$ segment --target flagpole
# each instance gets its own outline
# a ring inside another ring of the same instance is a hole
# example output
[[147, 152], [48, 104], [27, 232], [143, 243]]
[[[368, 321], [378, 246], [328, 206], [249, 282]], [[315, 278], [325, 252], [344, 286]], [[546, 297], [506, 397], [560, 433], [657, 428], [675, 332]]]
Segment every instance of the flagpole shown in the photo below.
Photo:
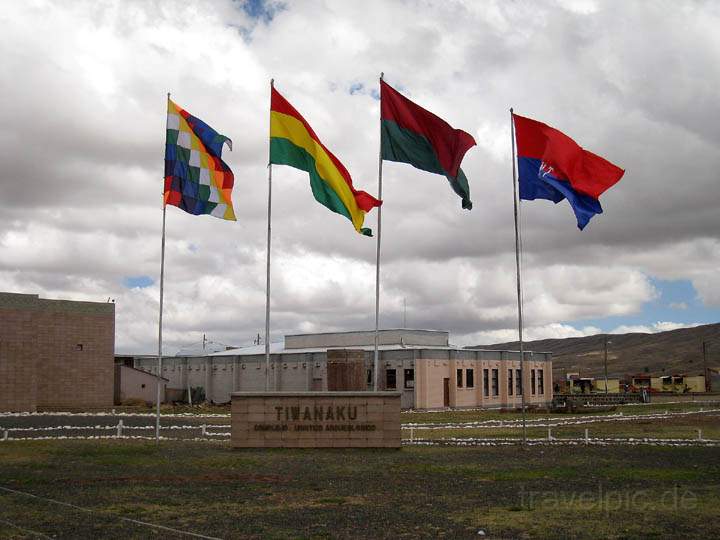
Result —
[[[268, 173], [268, 199], [267, 222], [267, 243], [266, 266], [266, 302], [265, 325], [265, 391], [268, 392], [270, 388], [270, 293], [270, 264], [271, 242], [271, 212], [272, 190], [272, 164], [270, 161], [270, 150], [269, 150]], [[274, 78], [270, 80], [271, 93], [271, 101], [272, 99], [272, 90], [274, 86]]]
[[[381, 238], [382, 221], [381, 217], [382, 213], [382, 205], [377, 207], [377, 231], [376, 254], [376, 273], [375, 296], [375, 322], [374, 345], [374, 391], [379, 391], [379, 353], [378, 349], [379, 345], [379, 298], [380, 276], [380, 260]], [[382, 173], [383, 169], [382, 148], [382, 109], [380, 112], [380, 144], [378, 174], [378, 200], [382, 201]], [[382, 84], [384, 73], [381, 72], [379, 82]]]
[[517, 179], [516, 168], [516, 157], [515, 136], [513, 112], [513, 108], [510, 108], [511, 122], [512, 166], [513, 176], [513, 191], [514, 213], [515, 237], [516, 270], [517, 292], [518, 316], [519, 351], [520, 357], [520, 379], [522, 418], [523, 436], [522, 440], [524, 446], [527, 440], [525, 401], [524, 366], [523, 333], [523, 314], [522, 310], [521, 273], [520, 254], [521, 244], [520, 225], [518, 217], [519, 211]]
[[[164, 198], [164, 186], [163, 189], [163, 212], [162, 227], [161, 250], [160, 286], [159, 309], [158, 346], [158, 369], [156, 383], [156, 443], [159, 444], [160, 432], [160, 410], [161, 392], [162, 370], [162, 340], [163, 318], [164, 277], [165, 250], [166, 228], [166, 206]], [[167, 96], [167, 110], [169, 112], [170, 94], [168, 91]], [[166, 115], [166, 132], [168, 127], [167, 120], [167, 112]]]

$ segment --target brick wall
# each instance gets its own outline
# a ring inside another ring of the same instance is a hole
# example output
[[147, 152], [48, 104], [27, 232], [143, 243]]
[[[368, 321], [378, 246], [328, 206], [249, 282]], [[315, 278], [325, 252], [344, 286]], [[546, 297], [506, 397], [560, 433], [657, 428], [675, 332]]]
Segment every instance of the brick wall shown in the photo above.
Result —
[[0, 293], [0, 410], [34, 410], [38, 407], [49, 408], [83, 408], [110, 407], [113, 403], [114, 357], [114, 304], [39, 299], [36, 295]]
[[400, 409], [400, 392], [239, 392], [232, 394], [231, 417], [231, 443], [236, 448], [258, 447], [380, 447], [399, 448], [401, 444]]
[[37, 355], [37, 344], [35, 336], [34, 312], [22, 309], [0, 308], [0, 412], [15, 411], [35, 411], [37, 406], [36, 391], [36, 372], [35, 359]]
[[362, 391], [367, 389], [365, 362], [365, 352], [361, 350], [342, 349], [338, 350], [334, 349], [329, 349], [326, 354], [327, 360], [327, 391]]

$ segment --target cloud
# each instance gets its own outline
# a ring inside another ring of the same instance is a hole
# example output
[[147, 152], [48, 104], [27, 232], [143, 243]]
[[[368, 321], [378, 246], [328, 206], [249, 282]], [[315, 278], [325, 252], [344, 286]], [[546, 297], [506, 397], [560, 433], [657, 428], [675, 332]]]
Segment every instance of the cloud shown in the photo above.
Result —
[[[516, 314], [509, 108], [551, 124], [627, 170], [625, 178], [601, 198], [605, 212], [580, 233], [568, 204], [540, 201], [521, 204], [527, 336], [558, 336], [594, 330], [582, 321], [637, 314], [658, 297], [652, 279], [689, 279], [705, 307], [720, 308], [720, 233], [717, 173], [720, 163], [720, 127], [706, 119], [720, 116], [720, 65], [715, 59], [720, 8], [712, 3], [508, 2], [248, 2], [222, 1], [57, 3], [11, 2], [3, 10], [0, 122], [0, 290], [34, 293], [53, 298], [116, 299], [118, 350], [150, 353], [156, 350], [165, 106], [166, 92], [180, 105], [234, 140], [234, 150], [223, 155], [235, 174], [236, 223], [188, 215], [173, 207], [167, 210], [164, 347], [169, 352], [203, 337], [227, 344], [247, 344], [264, 329], [267, 186], [268, 97], [270, 78], [351, 172], [356, 188], [377, 192], [379, 137], [377, 87], [380, 74], [412, 99], [478, 139], [463, 162], [475, 208], [466, 213], [444, 178], [395, 163], [384, 163], [381, 262], [381, 325], [400, 326], [406, 302], [408, 325], [451, 330], [453, 341], [468, 343], [514, 337]], [[343, 216], [332, 214], [313, 199], [306, 173], [278, 165], [273, 168], [272, 323], [273, 340], [289, 332], [374, 328], [375, 240], [358, 235]], [[141, 276], [148, 286], [128, 288], [128, 278]], [[366, 225], [377, 231], [376, 212], [370, 213]]]
[[611, 331], [610, 333], [615, 334], [638, 333], [654, 333], [686, 328], [690, 328], [700, 326], [700, 323], [680, 323], [665, 321], [659, 321], [651, 325], [621, 325]]
[[[552, 323], [542, 326], [532, 326], [524, 329], [523, 336], [523, 341], [531, 341], [545, 339], [560, 339], [576, 337], [582, 337], [601, 333], [601, 329], [593, 326], [586, 326], [581, 328], [577, 328], [571, 325], [556, 323]], [[503, 343], [517, 341], [518, 337], [517, 329], [502, 329], [485, 332], [479, 332], [475, 334], [467, 336], [464, 340], [465, 344], [469, 345]]]

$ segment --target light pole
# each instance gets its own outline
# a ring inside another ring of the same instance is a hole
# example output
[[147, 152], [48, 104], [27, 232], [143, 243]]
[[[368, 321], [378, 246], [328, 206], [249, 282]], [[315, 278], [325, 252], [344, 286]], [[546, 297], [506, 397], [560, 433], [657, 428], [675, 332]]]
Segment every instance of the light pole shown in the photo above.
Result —
[[605, 390], [605, 394], [608, 395], [608, 372], [607, 368], [608, 350], [608, 344], [612, 343], [605, 335], [604, 350], [604, 368]]
[[703, 371], [705, 382], [705, 392], [710, 392], [710, 387], [709, 374], [707, 366], [707, 345], [705, 341], [702, 342], [703, 356]]

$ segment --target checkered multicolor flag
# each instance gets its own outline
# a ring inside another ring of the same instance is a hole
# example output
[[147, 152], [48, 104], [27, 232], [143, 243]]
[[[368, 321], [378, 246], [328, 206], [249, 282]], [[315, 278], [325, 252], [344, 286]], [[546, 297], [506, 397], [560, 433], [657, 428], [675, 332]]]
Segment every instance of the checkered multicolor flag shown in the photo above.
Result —
[[168, 99], [168, 106], [165, 165], [164, 203], [176, 206], [193, 215], [209, 214], [216, 217], [228, 220], [236, 220], [231, 197], [234, 180], [234, 174], [221, 158], [222, 147], [225, 142], [231, 150], [233, 145], [230, 139], [216, 132], [209, 126]]

